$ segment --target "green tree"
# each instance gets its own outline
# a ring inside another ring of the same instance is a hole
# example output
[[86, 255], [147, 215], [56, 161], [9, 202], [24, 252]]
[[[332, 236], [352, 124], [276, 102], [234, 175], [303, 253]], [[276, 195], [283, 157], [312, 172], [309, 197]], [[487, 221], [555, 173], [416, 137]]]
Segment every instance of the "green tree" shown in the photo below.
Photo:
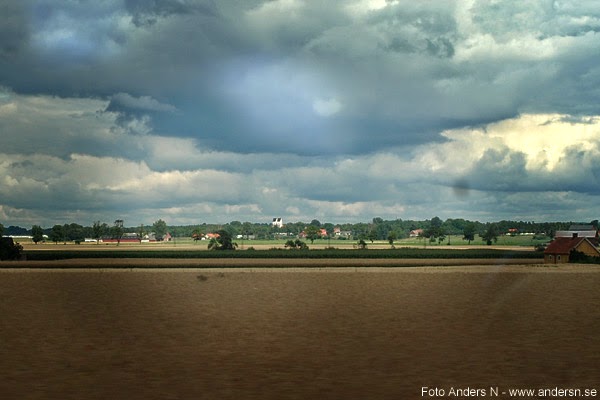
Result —
[[64, 227], [61, 225], [56, 224], [52, 228], [49, 237], [51, 241], [57, 244], [58, 242], [65, 241], [65, 236]]
[[240, 228], [241, 232], [243, 238], [248, 239], [249, 237], [253, 232], [253, 227], [251, 223], [249, 222], [243, 222]]
[[32, 239], [35, 244], [37, 244], [43, 240], [43, 229], [38, 225], [33, 225], [32, 228]]
[[423, 236], [429, 238], [430, 242], [435, 242], [436, 238], [444, 237], [444, 233], [442, 228], [443, 222], [439, 217], [435, 216], [430, 220], [429, 227], [424, 230]]
[[154, 232], [157, 240], [163, 240], [163, 237], [166, 235], [167, 231], [167, 224], [161, 219], [157, 220], [159, 221], [154, 222], [153, 227]]
[[397, 235], [395, 231], [389, 231], [387, 239], [391, 247], [394, 247], [394, 241], [397, 239]]
[[73, 241], [79, 243], [85, 239], [84, 231], [84, 227], [80, 225], [75, 223], [65, 224], [63, 227], [65, 238], [65, 240], [69, 241]]
[[442, 227], [442, 229], [439, 236], [438, 237], [438, 244], [440, 244], [446, 239], [446, 235], [443, 229]]
[[93, 223], [92, 230], [92, 234], [97, 243], [98, 244], [101, 237], [108, 231], [108, 227], [106, 223], [102, 223], [99, 221], [94, 221]]
[[322, 228], [326, 230], [328, 238], [333, 236], [334, 226], [335, 228], [334, 224], [330, 223], [324, 223], [322, 226]]
[[0, 237], [2, 237], [4, 229], [4, 227], [0, 222]]
[[375, 242], [373, 241], [379, 238], [378, 237], [376, 229], [372, 229], [368, 232], [367, 237], [367, 239], [371, 241], [371, 243]]
[[139, 228], [137, 233], [140, 241], [141, 242], [142, 238], [143, 240], [145, 233], [146, 235], [146, 230], [143, 224], [141, 224]]
[[488, 224], [486, 230], [482, 236], [481, 236], [484, 241], [486, 241], [487, 245], [491, 245], [493, 240], [494, 243], [497, 242], [498, 234], [497, 225], [493, 223], [489, 223], [491, 224]]
[[320, 230], [318, 226], [314, 225], [311, 222], [311, 225], [307, 226], [305, 229], [306, 238], [310, 240], [312, 245], [314, 242], [314, 240], [320, 237]]
[[476, 230], [476, 226], [473, 222], [469, 222], [464, 226], [463, 233], [463, 240], [467, 240], [470, 245], [470, 242], [474, 240]]
[[293, 240], [289, 240], [285, 243], [285, 247], [289, 249], [305, 250], [309, 249], [305, 242], [300, 241], [302, 240], [296, 239], [295, 241]]
[[233, 242], [232, 237], [226, 230], [221, 229], [216, 232], [219, 237], [211, 239], [208, 245], [208, 250], [235, 250], [237, 247], [237, 243]]
[[111, 236], [115, 239], [117, 239], [117, 245], [120, 245], [120, 241], [123, 236], [124, 232], [124, 221], [120, 219], [114, 220], [114, 224], [111, 230]]

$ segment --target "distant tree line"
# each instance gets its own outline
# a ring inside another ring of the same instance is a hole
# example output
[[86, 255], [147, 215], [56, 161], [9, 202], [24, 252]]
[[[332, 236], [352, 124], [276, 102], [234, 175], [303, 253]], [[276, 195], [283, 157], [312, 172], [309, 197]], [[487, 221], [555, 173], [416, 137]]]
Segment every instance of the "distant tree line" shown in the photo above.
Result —
[[[366, 242], [387, 240], [392, 246], [394, 241], [409, 237], [411, 231], [422, 229], [422, 237], [432, 241], [443, 242], [449, 235], [462, 235], [465, 240], [473, 240], [477, 234], [490, 243], [495, 241], [499, 235], [506, 234], [510, 231], [515, 233], [530, 233], [552, 237], [557, 230], [566, 230], [573, 222], [554, 222], [512, 221], [506, 220], [490, 223], [460, 219], [448, 219], [444, 221], [436, 216], [426, 220], [387, 220], [377, 217], [368, 222], [334, 224], [329, 222], [323, 223], [316, 219], [309, 222], [288, 222], [282, 227], [273, 226], [269, 223], [258, 223], [234, 221], [224, 224], [209, 224], [205, 223], [193, 225], [169, 226], [161, 218], [153, 224], [127, 227], [122, 219], [118, 219], [113, 223], [95, 221], [89, 226], [72, 223], [45, 228], [35, 224], [29, 229], [17, 226], [4, 227], [4, 235], [32, 235], [35, 241], [42, 241], [44, 235], [48, 235], [48, 240], [56, 243], [82, 241], [86, 238], [99, 239], [104, 237], [119, 238], [128, 233], [137, 233], [139, 237], [153, 231], [159, 239], [168, 232], [175, 237], [199, 237], [204, 234], [224, 231], [231, 237], [253, 237], [257, 239], [286, 239], [299, 236], [302, 231], [311, 242], [321, 237], [321, 230], [324, 230], [329, 238], [334, 238], [334, 228], [338, 227], [342, 231], [351, 233], [349, 237], [342, 236], [338, 239], [362, 240]], [[599, 222], [596, 220], [589, 223], [597, 227]]]
[[167, 224], [161, 219], [146, 227], [142, 225], [138, 227], [125, 227], [123, 219], [117, 219], [110, 225], [104, 222], [98, 221], [94, 221], [91, 226], [84, 226], [76, 223], [64, 224], [63, 225], [57, 224], [49, 228], [43, 228], [39, 225], [33, 225], [31, 229], [27, 229], [19, 226], [10, 226], [3, 229], [5, 236], [31, 236], [33, 242], [38, 243], [44, 241], [46, 236], [48, 241], [56, 243], [75, 242], [83, 242], [86, 238], [91, 239], [99, 240], [103, 238], [108, 238], [120, 240], [125, 233], [136, 233], [141, 239], [145, 234], [152, 233], [160, 240], [168, 231]]

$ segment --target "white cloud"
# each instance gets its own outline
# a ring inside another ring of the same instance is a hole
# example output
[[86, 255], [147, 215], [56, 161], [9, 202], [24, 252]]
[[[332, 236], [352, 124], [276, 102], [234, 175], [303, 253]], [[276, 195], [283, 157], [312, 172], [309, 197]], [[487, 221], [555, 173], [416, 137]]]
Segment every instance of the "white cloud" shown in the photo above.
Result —
[[335, 98], [331, 98], [327, 99], [318, 99], [314, 100], [313, 104], [313, 108], [314, 112], [320, 116], [325, 117], [329, 117], [334, 115], [338, 113], [342, 108], [342, 104]]
[[368, 13], [373, 11], [380, 10], [386, 7], [398, 4], [400, 2], [397, 0], [358, 0], [346, 5], [346, 11], [351, 15], [357, 17], [361, 17]]
[[513, 152], [521, 153], [525, 156], [527, 170], [532, 171], [551, 172], [563, 162], [567, 151], [574, 148], [594, 156], [597, 152], [600, 141], [600, 117], [590, 117], [584, 120], [570, 120], [568, 115], [554, 114], [525, 114], [518, 117], [504, 120], [487, 125], [481, 129], [461, 129], [445, 131], [441, 134], [450, 140], [446, 143], [421, 146], [417, 156], [423, 166], [433, 172], [440, 171], [460, 173], [465, 171], [480, 159], [487, 150], [505, 148]]

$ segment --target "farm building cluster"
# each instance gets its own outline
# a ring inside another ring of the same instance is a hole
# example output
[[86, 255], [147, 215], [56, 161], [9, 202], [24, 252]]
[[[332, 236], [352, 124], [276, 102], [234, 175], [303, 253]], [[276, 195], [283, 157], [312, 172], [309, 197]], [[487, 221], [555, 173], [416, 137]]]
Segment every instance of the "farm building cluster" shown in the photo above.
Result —
[[[108, 236], [100, 239], [99, 240], [100, 243], [151, 243], [163, 241], [167, 241], [167, 242], [172, 240], [172, 236], [168, 232], [161, 238], [157, 237], [155, 233], [151, 233], [145, 234], [141, 236], [137, 233], [124, 233], [121, 238], [116, 238]], [[96, 239], [90, 239], [86, 238], [84, 242], [96, 242]]]
[[600, 257], [598, 231], [593, 225], [572, 225], [569, 230], [556, 232], [554, 240], [550, 243], [544, 251], [544, 262], [547, 264], [556, 264], [574, 262], [579, 261], [588, 257]]

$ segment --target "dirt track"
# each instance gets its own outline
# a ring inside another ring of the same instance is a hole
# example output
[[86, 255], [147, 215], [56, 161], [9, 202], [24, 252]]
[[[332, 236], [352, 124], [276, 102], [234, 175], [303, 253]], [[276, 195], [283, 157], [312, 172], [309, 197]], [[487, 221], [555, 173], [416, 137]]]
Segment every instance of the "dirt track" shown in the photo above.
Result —
[[421, 386], [451, 388], [574, 387], [600, 389], [596, 371], [600, 363], [600, 268], [593, 266], [546, 267], [537, 265], [424, 268], [257, 269], [115, 270], [0, 270], [0, 391], [5, 398], [114, 399], [421, 399]]

